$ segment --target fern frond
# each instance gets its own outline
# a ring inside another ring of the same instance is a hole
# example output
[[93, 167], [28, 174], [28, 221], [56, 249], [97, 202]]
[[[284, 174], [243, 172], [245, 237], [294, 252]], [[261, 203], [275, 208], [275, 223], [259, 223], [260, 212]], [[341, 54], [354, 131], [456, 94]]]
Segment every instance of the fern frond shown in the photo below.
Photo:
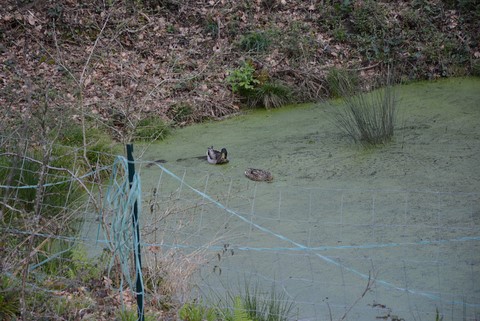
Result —
[[233, 321], [251, 321], [253, 320], [249, 319], [249, 316], [240, 297], [235, 297], [233, 319]]

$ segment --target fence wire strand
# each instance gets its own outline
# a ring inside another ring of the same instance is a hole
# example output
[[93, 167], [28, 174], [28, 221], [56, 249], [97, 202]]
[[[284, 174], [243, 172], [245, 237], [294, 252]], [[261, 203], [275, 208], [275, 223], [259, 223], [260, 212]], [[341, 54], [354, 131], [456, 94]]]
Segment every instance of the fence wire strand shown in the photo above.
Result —
[[[478, 320], [480, 313], [480, 216], [480, 193], [454, 193], [389, 189], [371, 190], [284, 187], [241, 180], [222, 175], [188, 169], [177, 171], [162, 165], [139, 161], [134, 163], [140, 168], [130, 187], [127, 172], [128, 161], [119, 155], [111, 166], [101, 167], [77, 177], [50, 176], [45, 187], [66, 186], [70, 189], [81, 180], [89, 192], [75, 215], [81, 216], [84, 224], [81, 235], [75, 236], [57, 234], [47, 228], [38, 230], [22, 230], [6, 222], [1, 229], [5, 233], [65, 241], [86, 244], [94, 253], [108, 247], [115, 255], [109, 263], [110, 271], [119, 263], [121, 270], [120, 290], [128, 287], [135, 296], [135, 272], [140, 263], [132, 257], [133, 249], [140, 245], [146, 259], [142, 270], [161, 269], [157, 277], [168, 279], [168, 273], [172, 273], [171, 290], [182, 302], [197, 296], [208, 297], [228, 292], [248, 279], [268, 288], [273, 284], [299, 306], [296, 318], [304, 320], [322, 320], [340, 317], [348, 312], [348, 320], [368, 320], [395, 314], [405, 319], [431, 319], [437, 310], [453, 319]], [[37, 184], [23, 184], [23, 180], [18, 184], [0, 185], [2, 191], [15, 191], [1, 203], [14, 209], [21, 190], [36, 190]], [[132, 220], [134, 202], [139, 203], [139, 221], [143, 241], [138, 245]], [[29, 266], [31, 272], [60, 257], [67, 250], [63, 249]], [[108, 171], [112, 175], [107, 186], [92, 180], [100, 171]], [[374, 282], [365, 294], [365, 287], [373, 276]], [[100, 209], [92, 205], [103, 198]], [[363, 292], [362, 301], [358, 304], [358, 298]]]

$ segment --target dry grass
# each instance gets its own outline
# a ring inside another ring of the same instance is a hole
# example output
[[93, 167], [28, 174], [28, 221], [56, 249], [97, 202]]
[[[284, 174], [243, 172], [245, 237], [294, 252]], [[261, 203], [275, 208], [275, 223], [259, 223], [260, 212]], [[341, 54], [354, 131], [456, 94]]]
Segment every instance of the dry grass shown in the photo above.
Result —
[[150, 292], [149, 295], [156, 304], [162, 306], [170, 306], [187, 300], [194, 283], [191, 282], [192, 277], [206, 261], [206, 255], [203, 250], [198, 249], [190, 253], [185, 253], [178, 249], [173, 249], [165, 250], [158, 246], [150, 246], [145, 260], [144, 271], [144, 282], [146, 285], [146, 291]]
[[188, 235], [194, 225], [198, 223], [197, 218], [198, 208], [206, 205], [203, 199], [193, 203], [184, 204], [175, 191], [168, 196], [158, 194], [155, 188], [146, 201], [150, 210], [148, 216], [150, 221], [142, 229], [142, 239], [149, 245], [144, 247], [143, 256], [143, 272], [145, 288], [156, 307], [177, 307], [180, 303], [188, 300], [194, 286], [193, 277], [213, 255], [209, 249], [221, 241], [221, 236], [214, 235], [204, 244], [199, 244], [192, 248], [183, 248], [174, 244], [185, 244], [184, 235]]

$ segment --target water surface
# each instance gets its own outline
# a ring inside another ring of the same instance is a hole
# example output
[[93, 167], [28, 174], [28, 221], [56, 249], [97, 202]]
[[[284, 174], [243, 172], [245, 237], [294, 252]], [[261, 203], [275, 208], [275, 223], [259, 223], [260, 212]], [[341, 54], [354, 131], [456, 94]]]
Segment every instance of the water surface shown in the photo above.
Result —
[[[143, 186], [146, 217], [156, 232], [145, 237], [151, 242], [187, 249], [202, 247], [219, 259], [206, 263], [197, 279], [203, 294], [213, 290], [220, 292], [248, 277], [268, 287], [273, 283], [299, 306], [297, 319], [330, 320], [330, 310], [336, 320], [354, 304], [365, 288], [369, 274], [375, 276], [376, 282], [361, 301], [349, 312], [349, 320], [369, 320], [394, 315], [406, 319], [434, 320], [437, 308], [446, 320], [478, 319], [480, 314], [480, 146], [480, 78], [462, 78], [398, 86], [398, 119], [393, 142], [377, 148], [366, 149], [356, 145], [331, 122], [334, 106], [327, 104], [292, 106], [269, 111], [257, 110], [219, 122], [209, 122], [180, 129], [163, 142], [136, 148], [138, 160], [145, 162], [140, 170]], [[214, 166], [199, 158], [211, 146], [228, 149], [230, 164]], [[251, 182], [242, 173], [249, 167], [267, 169], [274, 175], [273, 183]], [[157, 166], [146, 166], [148, 161], [165, 160], [162, 165], [168, 172]], [[178, 212], [162, 218], [173, 209]], [[158, 207], [150, 212], [152, 202]]]

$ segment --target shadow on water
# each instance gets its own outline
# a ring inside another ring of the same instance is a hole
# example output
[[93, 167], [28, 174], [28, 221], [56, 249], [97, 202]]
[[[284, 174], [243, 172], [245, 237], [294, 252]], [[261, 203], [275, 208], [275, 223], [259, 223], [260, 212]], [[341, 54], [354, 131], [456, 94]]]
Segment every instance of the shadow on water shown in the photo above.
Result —
[[[205, 265], [197, 279], [204, 294], [209, 289], [219, 291], [245, 277], [254, 278], [268, 287], [274, 283], [300, 305], [298, 318], [329, 320], [329, 308], [335, 316], [341, 316], [363, 292], [369, 273], [374, 273], [377, 279], [375, 285], [358, 305], [349, 312], [349, 320], [369, 320], [395, 314], [405, 319], [434, 319], [436, 309], [455, 318], [479, 316], [480, 284], [472, 281], [480, 279], [480, 176], [480, 78], [463, 78], [398, 86], [398, 119], [393, 142], [377, 148], [366, 149], [355, 145], [330, 121], [333, 107], [325, 104], [292, 106], [270, 111], [258, 110], [220, 122], [207, 122], [178, 130], [166, 140], [142, 150], [141, 146], [136, 147], [137, 159], [145, 162], [141, 172], [145, 204], [151, 199], [154, 190], [160, 216], [175, 207], [179, 213], [163, 220], [154, 238], [173, 247], [191, 248], [206, 247], [219, 259]], [[221, 166], [208, 164], [203, 156], [210, 145], [227, 148], [230, 162]], [[269, 170], [275, 178], [271, 184], [250, 181], [243, 174], [250, 167]], [[227, 246], [235, 255], [225, 255]], [[179, 231], [179, 221], [185, 228]], [[159, 164], [170, 172], [162, 171]], [[157, 222], [158, 218], [145, 218]]]

